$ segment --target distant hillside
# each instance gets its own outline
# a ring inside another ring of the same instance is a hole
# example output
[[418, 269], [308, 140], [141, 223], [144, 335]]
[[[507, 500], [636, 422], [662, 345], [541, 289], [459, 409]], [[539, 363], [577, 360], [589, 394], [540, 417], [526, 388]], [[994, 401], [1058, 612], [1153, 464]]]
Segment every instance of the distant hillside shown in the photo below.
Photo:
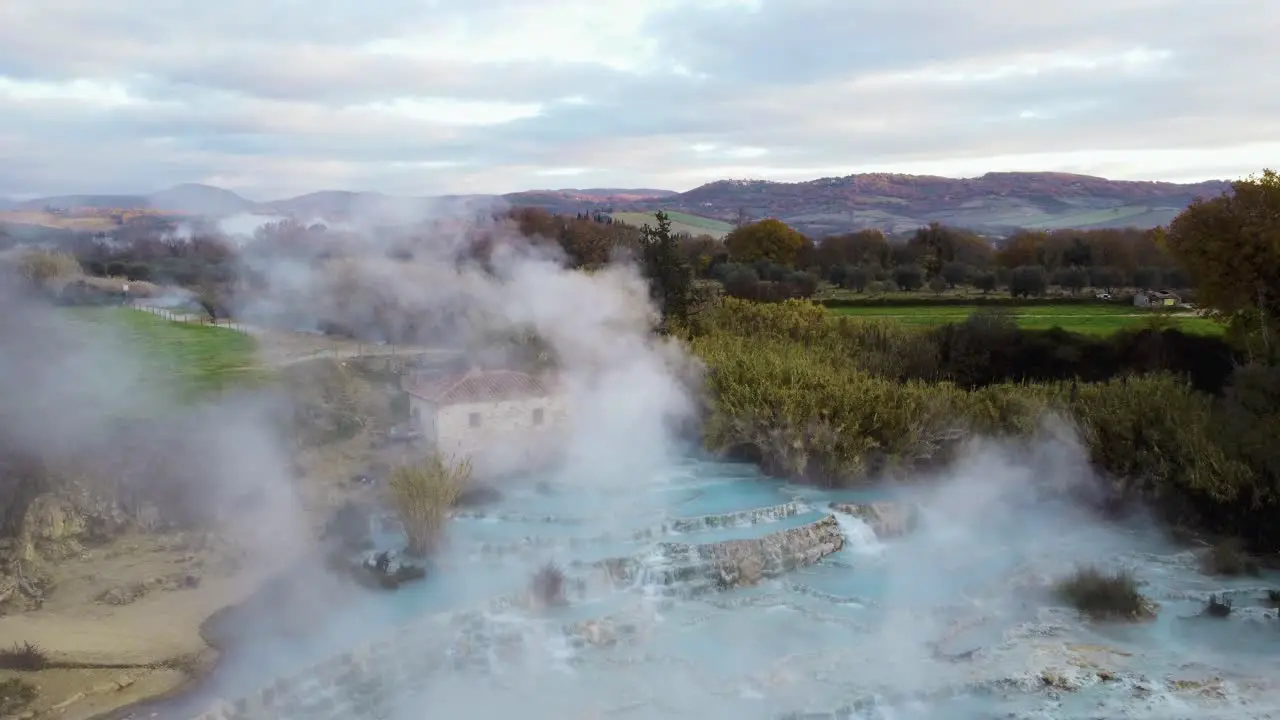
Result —
[[981, 230], [1006, 231], [1018, 227], [1044, 229], [1062, 228], [1149, 227], [1165, 224], [1198, 196], [1214, 196], [1230, 187], [1224, 180], [1193, 184], [1123, 181], [1060, 173], [989, 173], [977, 178], [958, 179], [930, 176], [867, 174], [792, 183], [726, 180], [711, 183], [655, 202], [641, 202], [620, 210], [651, 210], [659, 207], [732, 222], [742, 214], [750, 218], [776, 217], [808, 233], [819, 235], [864, 228], [876, 228], [891, 232], [908, 231], [932, 221]]
[[22, 211], [40, 211], [47, 207], [63, 209], [71, 209], [75, 208], [101, 210], [115, 209], [122, 210], [141, 210], [149, 207], [149, 202], [146, 196], [136, 195], [67, 195], [33, 199], [16, 203], [12, 209]]
[[1003, 232], [1018, 228], [1054, 229], [1165, 225], [1197, 196], [1214, 196], [1230, 187], [1224, 180], [1190, 184], [1120, 181], [1082, 175], [1031, 173], [989, 173], [977, 178], [868, 174], [791, 183], [723, 180], [680, 193], [666, 190], [613, 188], [533, 190], [501, 195], [467, 195], [436, 197], [395, 197], [378, 193], [328, 190], [259, 204], [222, 188], [189, 183], [148, 195], [79, 195], [42, 198], [14, 204], [13, 210], [38, 211], [44, 208], [137, 210], [216, 216], [250, 213], [293, 216], [305, 222], [315, 220], [341, 221], [356, 218], [385, 218], [388, 223], [409, 222], [442, 207], [533, 206], [559, 213], [605, 210], [628, 222], [660, 209], [683, 214], [682, 224], [718, 235], [739, 218], [776, 217], [810, 234], [821, 235], [869, 227], [902, 233], [933, 221], [991, 232]]
[[534, 206], [558, 213], [573, 213], [615, 205], [642, 202], [675, 195], [675, 191], [650, 189], [579, 189], [535, 190], [499, 195], [478, 194], [429, 197], [397, 197], [374, 192], [324, 190], [295, 197], [264, 202], [251, 201], [229, 190], [202, 184], [188, 183], [147, 195], [70, 195], [39, 198], [20, 202], [0, 201], [0, 210], [41, 211], [48, 207], [72, 212], [79, 210], [149, 211], [220, 217], [244, 213], [294, 216], [304, 221], [317, 220], [341, 221], [359, 217], [415, 218], [439, 208], [460, 205]]
[[221, 216], [232, 215], [251, 211], [256, 204], [231, 191], [203, 184], [188, 183], [151, 194], [147, 199], [149, 208], [177, 213], [206, 216]]

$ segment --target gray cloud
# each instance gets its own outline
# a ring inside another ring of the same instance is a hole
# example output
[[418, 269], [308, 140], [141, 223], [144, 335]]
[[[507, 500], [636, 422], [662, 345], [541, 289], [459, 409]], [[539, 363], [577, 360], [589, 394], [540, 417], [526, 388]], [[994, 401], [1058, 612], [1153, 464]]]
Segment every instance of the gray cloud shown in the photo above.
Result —
[[[179, 181], [205, 181], [267, 197], [335, 186], [399, 193], [480, 192], [565, 184], [687, 187], [734, 171], [796, 180], [796, 173], [919, 166], [950, 175], [983, 159], [1062, 153], [1061, 168], [1153, 177], [1194, 171], [1172, 155], [1155, 166], [1152, 151], [1198, 148], [1193, 165], [1238, 176], [1271, 161], [1231, 148], [1250, 143], [1277, 143], [1272, 124], [1280, 114], [1280, 79], [1267, 70], [1278, 56], [1267, 33], [1280, 25], [1280, 4], [1262, 0], [1086, 0], [1058, 6], [1001, 0], [755, 0], [615, 2], [575, 0], [525, 0], [333, 2], [320, 13], [311, 3], [234, 0], [198, 5], [180, 2], [47, 0], [0, 4], [0, 196], [97, 191], [149, 191]], [[1105, 151], [1133, 151], [1132, 164], [1093, 154]], [[564, 168], [588, 170], [580, 176], [547, 174]], [[467, 113], [484, 116], [487, 123], [465, 123]]]

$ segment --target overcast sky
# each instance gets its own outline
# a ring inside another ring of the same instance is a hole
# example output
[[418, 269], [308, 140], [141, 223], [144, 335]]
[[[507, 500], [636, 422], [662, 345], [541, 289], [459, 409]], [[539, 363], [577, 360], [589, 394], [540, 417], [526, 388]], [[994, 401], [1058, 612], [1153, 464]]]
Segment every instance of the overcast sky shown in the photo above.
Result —
[[503, 0], [2, 0], [0, 4], [0, 197], [83, 192], [148, 192], [181, 182], [205, 182], [263, 200], [322, 189], [359, 189], [401, 194], [496, 192], [552, 187], [657, 187], [681, 190], [723, 177], [793, 180], [870, 171], [972, 176], [991, 170], [1063, 170], [1121, 178], [1188, 180], [1245, 175], [1280, 163], [1280, 0], [1244, 0]]

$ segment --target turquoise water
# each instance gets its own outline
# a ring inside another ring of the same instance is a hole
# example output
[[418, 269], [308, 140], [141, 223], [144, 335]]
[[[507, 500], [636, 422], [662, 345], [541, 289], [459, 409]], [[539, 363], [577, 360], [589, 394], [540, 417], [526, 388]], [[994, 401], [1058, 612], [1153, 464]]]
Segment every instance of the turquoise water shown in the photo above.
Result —
[[[747, 589], [690, 596], [662, 595], [642, 586], [616, 589], [592, 587], [567, 608], [536, 615], [511, 609], [491, 616], [494, 625], [519, 628], [528, 644], [519, 659], [441, 673], [419, 694], [398, 698], [400, 717], [546, 718], [623, 716], [634, 717], [772, 718], [790, 713], [843, 711], [851, 718], [1263, 717], [1280, 711], [1280, 622], [1263, 602], [1268, 587], [1280, 587], [1277, 576], [1227, 580], [1199, 576], [1192, 553], [1169, 545], [1148, 525], [1103, 526], [1066, 506], [1028, 501], [977, 475], [949, 483], [946, 493], [922, 495], [922, 526], [905, 538], [875, 538], [857, 521], [842, 517], [850, 541], [845, 549], [815, 565]], [[450, 548], [430, 578], [392, 593], [369, 593], [346, 605], [302, 639], [260, 635], [233, 648], [217, 671], [186, 698], [150, 708], [164, 717], [190, 717], [216, 697], [237, 697], [367, 639], [376, 639], [425, 614], [480, 608], [490, 598], [521, 592], [531, 570], [542, 562], [652, 556], [656, 542], [708, 542], [753, 537], [812, 522], [827, 514], [827, 503], [894, 499], [898, 493], [801, 489], [763, 478], [752, 467], [690, 458], [649, 481], [606, 487], [527, 486], [509, 491], [501, 502], [451, 526]], [[1047, 583], [1082, 562], [1132, 569], [1161, 609], [1156, 621], [1130, 625], [1087, 625], [1052, 599]], [[677, 534], [661, 530], [673, 520], [771, 507], [802, 502], [796, 514], [770, 522], [738, 523]], [[596, 618], [638, 629], [615, 644], [566, 643], [560, 625]], [[1198, 617], [1209, 593], [1232, 592], [1236, 611], [1224, 620]], [[522, 544], [523, 551], [485, 554], [478, 548]]]

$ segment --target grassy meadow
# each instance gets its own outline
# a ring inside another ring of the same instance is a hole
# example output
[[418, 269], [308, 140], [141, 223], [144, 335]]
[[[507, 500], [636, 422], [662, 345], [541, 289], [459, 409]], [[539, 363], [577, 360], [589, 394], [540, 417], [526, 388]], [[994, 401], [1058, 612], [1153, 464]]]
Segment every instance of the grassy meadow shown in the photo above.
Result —
[[[1048, 329], [1056, 327], [1073, 332], [1088, 334], [1110, 334], [1123, 329], [1136, 329], [1144, 327], [1172, 327], [1188, 333], [1211, 335], [1221, 334], [1225, 329], [1220, 323], [1192, 312], [1173, 313], [1147, 310], [1127, 305], [1100, 303], [1094, 304], [1064, 304], [1040, 303], [1001, 308], [1002, 312], [1013, 318], [1019, 327], [1026, 329]], [[831, 308], [830, 312], [844, 316], [880, 320], [892, 320], [906, 325], [932, 327], [963, 321], [979, 309], [979, 305], [966, 305], [956, 301], [927, 305], [891, 307], [877, 306], [852, 306]]]
[[77, 308], [70, 311], [81, 321], [109, 329], [114, 337], [133, 352], [135, 359], [142, 363], [148, 376], [148, 383], [159, 386], [170, 385], [183, 396], [197, 396], [204, 393], [261, 381], [266, 373], [256, 360], [257, 342], [248, 335], [225, 328], [170, 321], [150, 313], [123, 308]]
[[[709, 235], [716, 238], [721, 238], [734, 228], [728, 223], [722, 221], [679, 212], [666, 211], [672, 223], [672, 233], [684, 233], [695, 236], [702, 235]], [[623, 212], [610, 215], [615, 221], [638, 227], [646, 224], [655, 225], [654, 213], [634, 212]]]

